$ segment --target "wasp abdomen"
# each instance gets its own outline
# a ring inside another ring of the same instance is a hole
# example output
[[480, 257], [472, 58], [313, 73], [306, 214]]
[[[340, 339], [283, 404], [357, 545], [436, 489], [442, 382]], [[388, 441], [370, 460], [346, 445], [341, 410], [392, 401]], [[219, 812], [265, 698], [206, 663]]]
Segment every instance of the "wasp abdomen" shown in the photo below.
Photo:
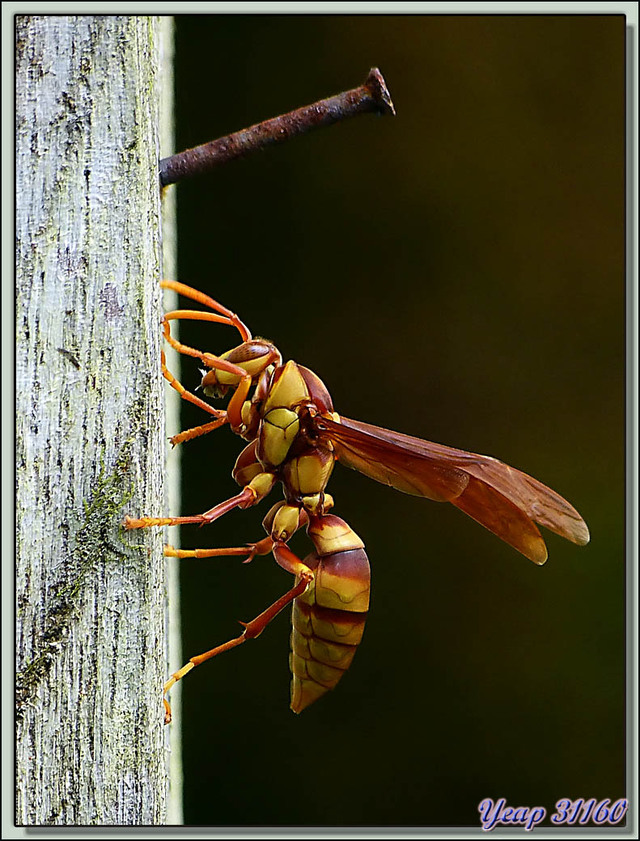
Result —
[[[304, 563], [315, 571], [315, 576], [305, 592], [294, 601], [292, 623], [290, 666], [293, 677], [291, 687], [291, 709], [297, 714], [335, 686], [350, 665], [363, 635], [369, 602], [370, 584], [370, 569], [367, 556], [363, 548], [359, 547], [320, 555], [317, 551], [306, 558]], [[337, 522], [344, 525], [351, 537], [351, 543], [362, 543], [340, 518], [329, 515], [318, 519], [331, 522], [330, 531], [335, 532]], [[318, 549], [322, 541], [315, 540]]]

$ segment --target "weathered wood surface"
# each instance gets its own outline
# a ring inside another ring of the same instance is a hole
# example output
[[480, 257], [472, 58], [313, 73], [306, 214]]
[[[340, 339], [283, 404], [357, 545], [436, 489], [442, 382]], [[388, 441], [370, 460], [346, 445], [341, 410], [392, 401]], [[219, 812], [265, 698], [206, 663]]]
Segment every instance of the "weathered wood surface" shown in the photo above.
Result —
[[[161, 89], [160, 158], [174, 154], [174, 18], [163, 15], [160, 20], [162, 84]], [[175, 723], [168, 729], [170, 755], [169, 770], [169, 792], [167, 806], [167, 824], [178, 825], [183, 823], [182, 713], [180, 684], [171, 691], [171, 706]], [[168, 620], [167, 627], [169, 662], [165, 677], [179, 669], [184, 663], [181, 642], [179, 590], [179, 560], [173, 559], [166, 564], [168, 599]], [[177, 196], [174, 188], [163, 191], [163, 220], [162, 253], [163, 277], [177, 280]], [[181, 511], [180, 494], [181, 447], [170, 447], [167, 439], [167, 482], [166, 505], [161, 513], [170, 514]], [[165, 381], [164, 386], [167, 436], [180, 429], [180, 397]], [[165, 342], [164, 348], [171, 371], [180, 376], [181, 367], [180, 356]], [[164, 290], [164, 310], [176, 309], [179, 304], [177, 293]], [[180, 333], [178, 323], [174, 322], [171, 333], [177, 337]], [[168, 539], [178, 545], [178, 535], [175, 529]]]
[[16, 17], [17, 127], [16, 189], [17, 287], [16, 293], [17, 477], [17, 663], [16, 822], [21, 825], [150, 825], [164, 822], [166, 789], [166, 734], [162, 722], [161, 687], [166, 675], [164, 633], [165, 584], [160, 532], [123, 532], [123, 515], [162, 512], [165, 435], [159, 360], [160, 195], [157, 176], [159, 105], [159, 20], [142, 16], [33, 16]]

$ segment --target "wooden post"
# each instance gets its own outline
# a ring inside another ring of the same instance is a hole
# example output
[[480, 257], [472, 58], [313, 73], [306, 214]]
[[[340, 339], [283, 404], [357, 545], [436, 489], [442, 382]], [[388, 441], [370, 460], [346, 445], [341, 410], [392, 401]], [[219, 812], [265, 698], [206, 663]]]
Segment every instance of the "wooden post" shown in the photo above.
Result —
[[143, 16], [24, 16], [16, 16], [16, 191], [17, 286], [16, 295], [17, 487], [16, 506], [17, 660], [16, 823], [23, 826], [147, 825], [164, 823], [167, 776], [161, 690], [166, 671], [164, 634], [165, 590], [162, 535], [152, 530], [126, 534], [120, 525], [125, 514], [162, 513], [165, 440], [162, 381], [159, 366], [160, 277], [159, 102], [160, 20]]

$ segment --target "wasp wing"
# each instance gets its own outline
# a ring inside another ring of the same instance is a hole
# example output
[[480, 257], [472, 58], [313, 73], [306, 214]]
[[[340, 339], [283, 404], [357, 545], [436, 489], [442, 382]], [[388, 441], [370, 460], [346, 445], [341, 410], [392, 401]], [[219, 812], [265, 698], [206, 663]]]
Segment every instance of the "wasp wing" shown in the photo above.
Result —
[[318, 431], [333, 443], [337, 459], [343, 464], [406, 493], [423, 496], [439, 501], [449, 501], [537, 564], [543, 564], [547, 557], [546, 547], [535, 522], [578, 544], [583, 545], [589, 541], [588, 527], [576, 510], [561, 496], [540, 482], [492, 457], [467, 452], [345, 418], [340, 423], [324, 417], [315, 419]]
[[468, 484], [469, 478], [468, 474], [454, 465], [446, 465], [441, 458], [411, 443], [424, 444], [421, 440], [399, 435], [370, 425], [344, 419], [339, 423], [323, 417], [316, 417], [315, 425], [320, 434], [326, 433], [334, 446], [336, 456], [340, 462], [383, 484], [387, 484], [405, 493], [421, 496], [437, 501], [451, 501], [460, 496]]

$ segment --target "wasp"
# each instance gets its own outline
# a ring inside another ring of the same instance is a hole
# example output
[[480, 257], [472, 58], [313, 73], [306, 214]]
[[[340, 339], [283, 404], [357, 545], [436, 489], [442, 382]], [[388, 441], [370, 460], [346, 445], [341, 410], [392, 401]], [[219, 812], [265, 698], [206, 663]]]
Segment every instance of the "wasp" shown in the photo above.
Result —
[[[337, 685], [352, 661], [363, 634], [370, 597], [370, 567], [363, 541], [344, 520], [332, 513], [334, 501], [326, 489], [336, 461], [397, 490], [439, 502], [450, 502], [537, 565], [547, 560], [547, 549], [536, 523], [581, 546], [589, 542], [589, 531], [582, 517], [563, 497], [532, 477], [492, 457], [467, 452], [339, 416], [325, 385], [315, 373], [294, 361], [283, 362], [282, 355], [272, 342], [254, 337], [237, 315], [210, 297], [180, 282], [164, 281], [160, 284], [207, 308], [203, 310], [174, 310], [163, 315], [162, 326], [165, 339], [177, 352], [198, 359], [204, 366], [200, 387], [206, 397], [221, 398], [231, 394], [226, 410], [217, 409], [183, 386], [167, 368], [164, 350], [161, 357], [162, 373], [181, 398], [196, 405], [213, 417], [209, 422], [176, 434], [170, 441], [175, 445], [201, 436], [227, 424], [248, 443], [238, 457], [232, 474], [242, 491], [197, 516], [125, 518], [127, 529], [211, 523], [235, 508], [246, 509], [263, 501], [280, 482], [284, 497], [269, 510], [263, 522], [268, 537], [241, 547], [187, 550], [165, 546], [167, 557], [246, 556], [245, 563], [271, 552], [278, 565], [295, 577], [293, 587], [247, 624], [240, 635], [194, 658], [170, 677], [164, 687], [165, 722], [172, 720], [166, 693], [194, 667], [257, 636], [288, 605], [293, 603], [290, 662], [291, 674], [291, 709], [297, 714]], [[241, 344], [220, 355], [202, 352], [183, 344], [171, 335], [170, 322], [176, 320], [200, 320], [233, 326], [241, 336]], [[302, 560], [286, 545], [294, 533], [304, 526], [315, 550]]]

